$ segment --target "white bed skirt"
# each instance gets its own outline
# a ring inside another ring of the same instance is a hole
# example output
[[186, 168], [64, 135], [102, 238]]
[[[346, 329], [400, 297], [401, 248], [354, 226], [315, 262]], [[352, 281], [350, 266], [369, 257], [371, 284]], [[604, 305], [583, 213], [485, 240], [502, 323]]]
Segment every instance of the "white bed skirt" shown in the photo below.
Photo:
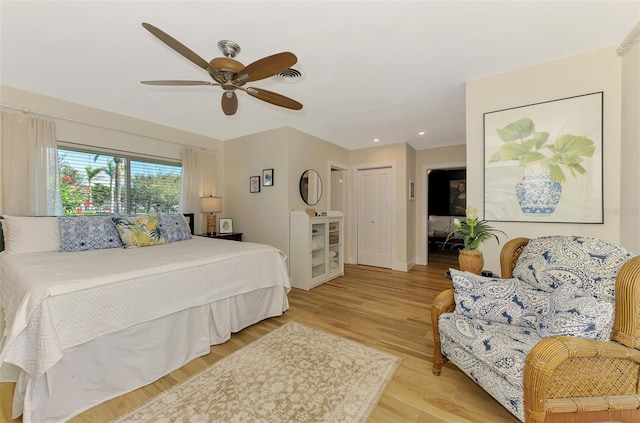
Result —
[[[228, 340], [231, 334], [266, 318], [280, 315], [288, 308], [287, 289], [281, 285], [254, 291], [208, 304], [187, 309], [113, 333], [101, 336], [89, 342], [64, 350], [63, 358], [50, 369], [35, 384], [26, 372], [20, 372], [13, 401], [13, 418], [23, 414], [23, 423], [36, 423], [63, 422], [84, 411], [108, 400], [148, 384], [177, 369], [195, 358], [209, 353], [211, 345], [219, 344]], [[91, 372], [83, 371], [90, 368]]]

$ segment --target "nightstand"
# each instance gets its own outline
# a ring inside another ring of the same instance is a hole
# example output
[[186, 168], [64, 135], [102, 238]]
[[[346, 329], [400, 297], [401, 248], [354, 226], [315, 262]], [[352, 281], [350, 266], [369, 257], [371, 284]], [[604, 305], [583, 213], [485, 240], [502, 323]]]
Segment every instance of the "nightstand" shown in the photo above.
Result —
[[195, 234], [198, 236], [212, 238], [237, 241], [242, 241], [242, 233], [236, 232], [232, 232], [234, 233], [226, 233], [222, 234], [218, 233], [214, 233], [213, 235], [203, 234]]

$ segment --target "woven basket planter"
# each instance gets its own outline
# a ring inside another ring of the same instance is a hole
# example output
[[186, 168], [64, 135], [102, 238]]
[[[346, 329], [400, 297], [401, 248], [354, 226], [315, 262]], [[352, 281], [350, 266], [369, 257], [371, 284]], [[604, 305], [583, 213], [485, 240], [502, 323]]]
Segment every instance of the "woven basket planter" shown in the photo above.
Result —
[[466, 250], [462, 249], [464, 250], [460, 250], [458, 259], [459, 263], [460, 270], [480, 275], [484, 264], [484, 260], [482, 252], [476, 249], [474, 250]]

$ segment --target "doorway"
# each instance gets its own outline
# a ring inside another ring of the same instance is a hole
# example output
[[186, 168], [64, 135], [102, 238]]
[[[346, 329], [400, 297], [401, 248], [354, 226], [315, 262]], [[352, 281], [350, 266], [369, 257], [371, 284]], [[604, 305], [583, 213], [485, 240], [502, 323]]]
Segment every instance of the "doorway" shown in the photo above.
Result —
[[327, 197], [328, 195], [328, 210], [339, 211], [343, 213], [344, 255], [344, 263], [354, 263], [353, 256], [351, 252], [351, 240], [355, 235], [351, 233], [352, 222], [351, 211], [355, 205], [348, 200], [351, 196], [352, 188], [349, 184], [350, 178], [350, 169], [348, 165], [343, 164], [336, 162], [328, 161], [328, 169], [329, 179]]
[[425, 207], [425, 239], [426, 263], [435, 258], [441, 259], [445, 256], [457, 256], [460, 246], [460, 242], [456, 240], [446, 241], [448, 236], [454, 229], [454, 218], [464, 218], [466, 206], [466, 167], [450, 165], [443, 167], [426, 169], [426, 184], [427, 192], [425, 197], [427, 201]]

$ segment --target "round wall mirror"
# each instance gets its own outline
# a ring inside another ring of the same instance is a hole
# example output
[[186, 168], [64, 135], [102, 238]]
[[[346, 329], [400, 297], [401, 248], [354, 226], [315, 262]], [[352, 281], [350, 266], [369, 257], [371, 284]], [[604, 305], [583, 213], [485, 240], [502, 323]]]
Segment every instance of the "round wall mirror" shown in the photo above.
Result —
[[300, 194], [304, 202], [309, 205], [314, 205], [318, 203], [322, 195], [322, 182], [319, 174], [314, 169], [305, 170], [300, 178], [299, 187]]

